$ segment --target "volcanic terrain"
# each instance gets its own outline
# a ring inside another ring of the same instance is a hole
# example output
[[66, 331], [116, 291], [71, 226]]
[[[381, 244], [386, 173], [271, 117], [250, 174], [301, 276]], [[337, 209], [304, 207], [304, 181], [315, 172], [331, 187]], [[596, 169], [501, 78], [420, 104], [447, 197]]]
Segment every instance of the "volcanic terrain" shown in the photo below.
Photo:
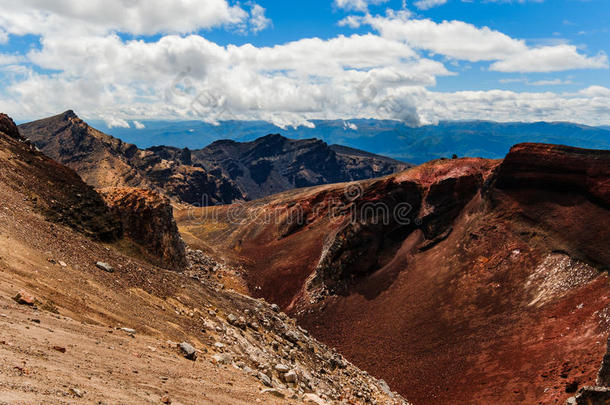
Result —
[[582, 385], [594, 385], [610, 328], [610, 291], [607, 271], [610, 264], [610, 151], [598, 151], [543, 144], [515, 145], [504, 160], [465, 159], [437, 160], [397, 174], [378, 179], [290, 191], [245, 204], [181, 210], [176, 218], [187, 243], [243, 267], [249, 293], [278, 304], [321, 340], [335, 347], [358, 366], [385, 380], [416, 404], [474, 404], [562, 403]]

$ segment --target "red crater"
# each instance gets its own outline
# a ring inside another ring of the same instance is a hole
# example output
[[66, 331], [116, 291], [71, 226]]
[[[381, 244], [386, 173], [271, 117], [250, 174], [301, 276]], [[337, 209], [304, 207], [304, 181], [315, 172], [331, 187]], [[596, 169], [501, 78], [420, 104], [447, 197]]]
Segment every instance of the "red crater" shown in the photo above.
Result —
[[[189, 243], [214, 251], [244, 266], [250, 293], [280, 304], [316, 337], [337, 348], [352, 362], [380, 378], [415, 404], [561, 403], [582, 385], [593, 385], [610, 329], [610, 291], [607, 272], [610, 261], [609, 193], [610, 153], [550, 145], [524, 144], [515, 146], [503, 162], [480, 159], [438, 160], [383, 179], [291, 191], [248, 204], [237, 211], [230, 207], [202, 209], [196, 219], [180, 211], [178, 222]], [[302, 210], [304, 221], [297, 224], [287, 221], [289, 211]], [[386, 221], [382, 211], [367, 216], [372, 202], [392, 213]], [[396, 218], [396, 207], [410, 206], [407, 216]], [[272, 212], [276, 221], [255, 220]], [[356, 199], [347, 191], [357, 187]]]

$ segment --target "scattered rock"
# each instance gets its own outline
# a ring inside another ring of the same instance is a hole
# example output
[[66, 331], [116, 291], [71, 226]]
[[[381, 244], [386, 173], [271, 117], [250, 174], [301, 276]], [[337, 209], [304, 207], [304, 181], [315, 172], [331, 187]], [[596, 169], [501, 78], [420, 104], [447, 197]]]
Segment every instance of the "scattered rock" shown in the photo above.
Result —
[[260, 371], [257, 375], [257, 377], [265, 386], [272, 387], [272, 382], [270, 378], [265, 374], [261, 372]]
[[195, 348], [187, 342], [183, 342], [179, 344], [179, 347], [182, 351], [187, 359], [195, 361], [197, 357], [197, 353]]
[[109, 264], [104, 262], [97, 262], [95, 266], [102, 270], [107, 272], [112, 273], [114, 272], [114, 268]]
[[593, 387], [587, 386], [580, 389], [575, 397], [570, 398], [566, 403], [570, 405], [574, 404], [579, 405], [604, 405], [610, 403], [610, 388], [604, 387]]
[[124, 327], [120, 328], [120, 330], [125, 332], [129, 334], [136, 334], [136, 330], [129, 328]]
[[83, 391], [77, 388], [71, 388], [70, 391], [72, 394], [79, 398], [82, 398], [84, 395]]
[[227, 364], [231, 363], [232, 359], [231, 355], [227, 353], [220, 353], [212, 356], [212, 361], [216, 364]]
[[274, 388], [273, 388], [262, 389], [261, 393], [266, 394], [270, 394], [279, 398], [285, 398], [285, 394], [282, 392]]
[[272, 304], [270, 308], [271, 308], [271, 310], [277, 313], [278, 313], [280, 309], [278, 305], [276, 304]]
[[172, 402], [169, 396], [166, 395], [161, 398], [161, 402], [164, 404], [171, 404]]
[[30, 294], [23, 290], [22, 290], [17, 293], [17, 295], [13, 298], [18, 304], [32, 306], [35, 304], [35, 298]]
[[290, 372], [290, 367], [287, 366], [283, 364], [277, 364], [274, 369], [280, 373], [287, 373], [289, 370]]
[[327, 405], [327, 402], [325, 401], [317, 395], [315, 394], [309, 393], [304, 395], [303, 400], [304, 403], [313, 403], [319, 405]]
[[67, 264], [65, 262], [61, 261], [58, 262], [61, 267], [67, 267]]
[[53, 349], [61, 353], [66, 353], [66, 349], [65, 347], [57, 346], [53, 346]]
[[295, 370], [289, 370], [284, 376], [284, 381], [288, 383], [296, 383], [298, 379], [298, 378], [297, 374]]

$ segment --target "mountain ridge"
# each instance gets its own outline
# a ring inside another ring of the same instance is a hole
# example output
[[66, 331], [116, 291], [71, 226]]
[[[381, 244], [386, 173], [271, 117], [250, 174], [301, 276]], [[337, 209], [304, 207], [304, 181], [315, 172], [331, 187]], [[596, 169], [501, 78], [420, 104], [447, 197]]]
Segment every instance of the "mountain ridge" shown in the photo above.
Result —
[[75, 169], [85, 181], [98, 188], [111, 187], [147, 187], [189, 204], [204, 205], [226, 204], [241, 200], [249, 200], [293, 188], [376, 177], [407, 169], [410, 165], [377, 155], [342, 149], [339, 154], [320, 139], [292, 140], [277, 134], [270, 134], [250, 142], [218, 141], [202, 149], [179, 148], [171, 146], [152, 146], [144, 150], [95, 129], [76, 116], [74, 112], [70, 110], [59, 115], [20, 125], [20, 131], [51, 157]]

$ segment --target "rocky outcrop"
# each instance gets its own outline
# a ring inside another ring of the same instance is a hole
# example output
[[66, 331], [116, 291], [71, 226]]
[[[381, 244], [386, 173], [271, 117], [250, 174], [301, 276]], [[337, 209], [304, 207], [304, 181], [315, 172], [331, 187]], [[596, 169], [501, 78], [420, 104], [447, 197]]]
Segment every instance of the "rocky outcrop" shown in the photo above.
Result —
[[18, 128], [12, 119], [7, 114], [0, 113], [0, 132], [14, 139], [20, 140], [23, 139], [20, 134]]
[[168, 199], [151, 190], [132, 188], [106, 188], [99, 191], [113, 213], [120, 219], [126, 236], [143, 247], [144, 252], [158, 258], [160, 265], [167, 268], [179, 270], [185, 268], [187, 264], [185, 246], [178, 231], [173, 215], [173, 209]]
[[120, 140], [96, 130], [82, 120], [71, 110], [59, 115], [19, 126], [21, 133], [50, 157], [78, 172], [87, 183], [97, 188], [112, 187], [130, 187], [149, 188], [179, 201], [197, 205], [211, 205], [228, 203], [244, 198], [234, 182], [216, 172], [212, 173], [202, 168], [190, 165], [190, 151], [163, 147], [140, 150], [134, 145], [125, 143]]
[[46, 216], [50, 221], [68, 226], [95, 239], [106, 241], [114, 241], [122, 235], [121, 223], [112, 215], [97, 192], [90, 186], [84, 183], [76, 172], [54, 161], [36, 150], [19, 135], [19, 131], [10, 118], [3, 114], [0, 118], [0, 151], [4, 159], [0, 159], [0, 170], [7, 184], [27, 195], [27, 199], [33, 203], [37, 210]]
[[525, 143], [514, 146], [504, 160], [498, 173], [497, 182], [497, 188], [535, 188], [551, 190], [584, 193], [593, 200], [603, 204], [606, 208], [610, 208], [610, 150], [590, 150], [558, 145]]

